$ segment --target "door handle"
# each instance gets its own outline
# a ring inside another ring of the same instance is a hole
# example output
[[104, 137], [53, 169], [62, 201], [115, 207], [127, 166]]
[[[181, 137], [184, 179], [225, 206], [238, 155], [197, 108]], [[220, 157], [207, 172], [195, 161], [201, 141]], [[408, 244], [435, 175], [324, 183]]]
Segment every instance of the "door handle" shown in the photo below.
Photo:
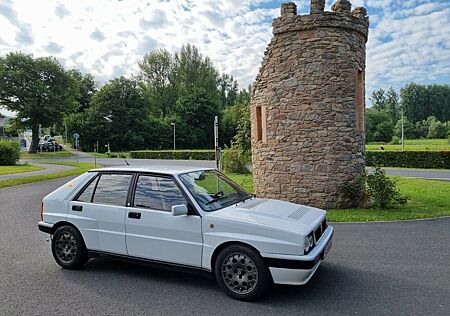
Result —
[[129, 212], [128, 214], [128, 218], [133, 219], [140, 219], [141, 217], [141, 213], [139, 212]]
[[72, 205], [72, 211], [74, 211], [81, 212], [83, 208], [83, 206], [79, 205]]

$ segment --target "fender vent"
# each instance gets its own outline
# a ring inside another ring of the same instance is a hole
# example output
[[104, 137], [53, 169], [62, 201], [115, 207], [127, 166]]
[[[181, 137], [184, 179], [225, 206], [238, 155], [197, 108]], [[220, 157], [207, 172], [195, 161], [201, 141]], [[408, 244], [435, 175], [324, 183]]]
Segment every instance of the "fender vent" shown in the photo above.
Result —
[[298, 221], [299, 220], [308, 212], [308, 209], [304, 208], [300, 207], [302, 208], [300, 208], [296, 210], [288, 216], [290, 218]]

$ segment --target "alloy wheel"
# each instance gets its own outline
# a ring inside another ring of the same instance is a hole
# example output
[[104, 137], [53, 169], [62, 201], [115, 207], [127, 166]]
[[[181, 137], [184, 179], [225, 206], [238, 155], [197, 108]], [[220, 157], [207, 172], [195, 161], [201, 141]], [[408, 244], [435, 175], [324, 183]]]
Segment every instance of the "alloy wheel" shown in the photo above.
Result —
[[73, 261], [75, 259], [77, 252], [77, 246], [75, 238], [72, 233], [66, 232], [64, 232], [57, 238], [55, 248], [58, 259], [65, 263], [69, 263]]
[[242, 295], [247, 294], [253, 291], [257, 284], [258, 280], [258, 270], [255, 264], [251, 258], [243, 253], [239, 252], [234, 252], [227, 255], [222, 262], [222, 277], [225, 284], [232, 292]]

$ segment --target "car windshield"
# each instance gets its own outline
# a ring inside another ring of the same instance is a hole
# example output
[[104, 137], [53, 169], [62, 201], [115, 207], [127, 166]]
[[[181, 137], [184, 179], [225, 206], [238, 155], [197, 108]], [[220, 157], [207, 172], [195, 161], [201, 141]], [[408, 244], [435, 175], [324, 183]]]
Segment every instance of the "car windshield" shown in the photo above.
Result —
[[187, 188], [204, 211], [214, 211], [242, 201], [251, 197], [248, 193], [232, 181], [220, 173], [214, 170], [207, 170], [205, 171], [196, 171], [180, 175], [180, 179]]

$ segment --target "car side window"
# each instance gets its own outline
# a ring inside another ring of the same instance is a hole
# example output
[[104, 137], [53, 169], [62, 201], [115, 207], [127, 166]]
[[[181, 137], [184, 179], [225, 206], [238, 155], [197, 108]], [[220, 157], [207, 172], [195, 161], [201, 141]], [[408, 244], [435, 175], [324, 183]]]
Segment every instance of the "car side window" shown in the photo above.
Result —
[[114, 205], [119, 206], [125, 206], [128, 192], [132, 177], [132, 174], [102, 174], [99, 179], [94, 194], [92, 201], [93, 203]]
[[96, 185], [98, 180], [98, 177], [95, 177], [95, 178], [84, 190], [78, 197], [76, 200], [82, 202], [89, 202], [89, 204], [92, 200], [92, 196]]
[[134, 207], [165, 211], [170, 212], [173, 205], [187, 204], [186, 200], [177, 186], [172, 179], [168, 178], [159, 177], [143, 175], [140, 175], [137, 181], [134, 199]]

